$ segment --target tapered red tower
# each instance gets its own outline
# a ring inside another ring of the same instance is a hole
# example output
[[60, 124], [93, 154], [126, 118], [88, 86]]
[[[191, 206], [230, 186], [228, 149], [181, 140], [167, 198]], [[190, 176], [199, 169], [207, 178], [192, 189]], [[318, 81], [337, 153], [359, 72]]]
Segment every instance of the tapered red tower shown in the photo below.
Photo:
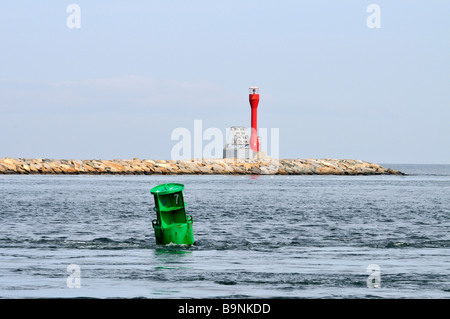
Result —
[[255, 86], [253, 86], [249, 88], [249, 100], [251, 108], [251, 129], [250, 146], [251, 150], [255, 152], [259, 152], [259, 142], [257, 134], [257, 110], [259, 102], [259, 88]]

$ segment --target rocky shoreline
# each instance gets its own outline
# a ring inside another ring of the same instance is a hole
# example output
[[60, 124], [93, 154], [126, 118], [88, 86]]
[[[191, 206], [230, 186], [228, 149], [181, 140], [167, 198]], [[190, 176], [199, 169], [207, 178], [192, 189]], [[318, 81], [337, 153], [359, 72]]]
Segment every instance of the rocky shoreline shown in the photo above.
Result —
[[186, 174], [197, 175], [201, 174], [232, 175], [407, 175], [401, 172], [372, 163], [359, 160], [345, 159], [276, 159], [266, 158], [245, 160], [237, 159], [213, 159], [191, 160], [156, 160], [135, 158], [127, 159], [102, 160], [48, 159], [0, 158], [0, 174], [61, 174], [74, 175], [78, 174], [93, 175], [107, 174], [118, 175], [151, 175], [155, 174], [166, 175]]

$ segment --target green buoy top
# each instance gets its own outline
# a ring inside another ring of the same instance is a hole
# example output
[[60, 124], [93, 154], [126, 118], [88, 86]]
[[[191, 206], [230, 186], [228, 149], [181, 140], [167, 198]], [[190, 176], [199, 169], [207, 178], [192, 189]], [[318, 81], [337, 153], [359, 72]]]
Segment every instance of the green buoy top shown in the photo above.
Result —
[[157, 194], [161, 195], [174, 193], [182, 191], [184, 189], [184, 185], [183, 184], [175, 183], [165, 183], [167, 184], [162, 184], [154, 187], [149, 191], [153, 194]]

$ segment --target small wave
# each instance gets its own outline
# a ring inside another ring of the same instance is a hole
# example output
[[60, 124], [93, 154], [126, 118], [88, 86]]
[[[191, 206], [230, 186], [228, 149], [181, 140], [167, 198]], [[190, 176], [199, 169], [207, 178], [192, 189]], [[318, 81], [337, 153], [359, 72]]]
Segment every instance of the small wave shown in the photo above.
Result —
[[109, 238], [105, 237], [99, 237], [101, 238], [97, 238], [93, 239], [93, 242], [111, 243], [115, 242], [115, 241]]
[[0, 248], [37, 248], [60, 249], [58, 248], [67, 249], [108, 249], [112, 250], [117, 249], [139, 249], [154, 248], [155, 246], [154, 241], [144, 239], [130, 238], [122, 240], [115, 240], [110, 238], [104, 237], [95, 238], [91, 240], [83, 240], [69, 239], [65, 237], [50, 238], [46, 236], [45, 237], [36, 239], [32, 238], [18, 238], [20, 239], [4, 238], [0, 239]]
[[408, 241], [395, 241], [389, 240], [391, 241], [384, 241], [376, 243], [370, 244], [369, 247], [382, 248], [450, 248], [450, 240], [424, 240], [412, 241], [414, 240]]
[[212, 238], [203, 238], [195, 241], [194, 248], [205, 250], [210, 250], [208, 249], [217, 250], [245, 250], [254, 249], [257, 245], [261, 245], [248, 240], [244, 238], [228, 238], [225, 240], [222, 238], [218, 239]]
[[239, 284], [235, 281], [231, 280], [217, 280], [215, 281], [214, 282], [221, 285], [235, 285]]
[[396, 248], [409, 247], [410, 245], [409, 243], [403, 242], [389, 242], [384, 246], [387, 248]]

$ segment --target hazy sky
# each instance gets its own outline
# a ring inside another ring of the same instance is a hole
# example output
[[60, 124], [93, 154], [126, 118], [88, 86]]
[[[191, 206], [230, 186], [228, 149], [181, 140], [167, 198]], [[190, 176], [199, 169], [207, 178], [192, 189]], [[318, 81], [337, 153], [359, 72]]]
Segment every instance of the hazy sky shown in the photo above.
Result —
[[[73, 0], [10, 1], [2, 0], [0, 4], [0, 117], [0, 157], [101, 159], [134, 158], [170, 159], [172, 149], [176, 142], [171, 140], [171, 131], [182, 126], [193, 131], [194, 120], [202, 120], [203, 128], [215, 127], [224, 131], [229, 126], [250, 126], [249, 85], [260, 86], [259, 128], [279, 128], [279, 155], [285, 158], [352, 158], [381, 163], [450, 163], [450, 0], [415, 1], [411, 0], [274, 1], [220, 0], [147, 1]], [[80, 28], [68, 28], [66, 8], [73, 3], [80, 6]], [[369, 28], [367, 7], [371, 4], [379, 5], [381, 28]]]

